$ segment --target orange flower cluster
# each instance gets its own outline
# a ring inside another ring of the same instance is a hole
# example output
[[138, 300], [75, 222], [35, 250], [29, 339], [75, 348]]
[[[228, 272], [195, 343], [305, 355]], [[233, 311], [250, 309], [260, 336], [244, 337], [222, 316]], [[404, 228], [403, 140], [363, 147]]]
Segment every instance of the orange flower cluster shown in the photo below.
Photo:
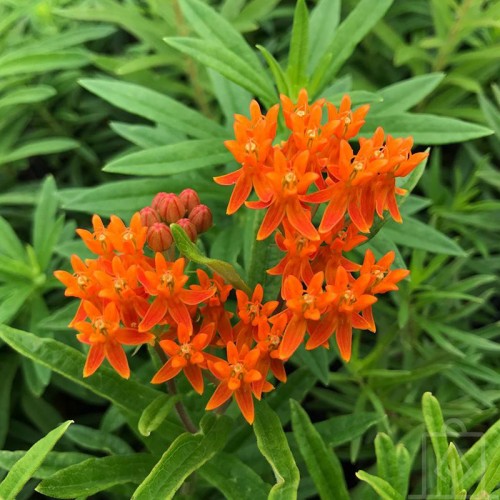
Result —
[[[305, 348], [328, 347], [330, 338], [334, 335], [344, 361], [350, 360], [352, 328], [376, 331], [372, 308], [379, 294], [398, 289], [396, 284], [409, 273], [405, 270], [390, 270], [395, 252], [390, 252], [377, 261], [372, 252], [367, 250], [362, 264], [351, 261], [346, 254], [366, 240], [376, 212], [381, 218], [386, 209], [396, 220], [400, 220], [395, 195], [403, 192], [396, 187], [395, 179], [408, 174], [427, 155], [423, 153], [411, 154], [412, 139], [387, 139], [379, 128], [371, 139], [359, 139], [359, 149], [355, 154], [348, 141], [358, 134], [368, 110], [366, 105], [352, 112], [349, 97], [344, 97], [340, 108], [321, 100], [309, 105], [306, 92], [302, 91], [296, 104], [282, 95], [282, 107], [286, 125], [291, 132], [287, 140], [275, 146], [279, 106], [274, 106], [264, 116], [255, 100], [250, 105], [250, 118], [237, 115], [235, 126], [236, 140], [225, 143], [242, 167], [237, 171], [215, 179], [220, 184], [235, 185], [227, 211], [232, 214], [244, 204], [253, 209], [267, 209], [256, 238], [264, 239], [276, 231], [275, 240], [285, 256], [267, 273], [282, 277], [281, 300], [264, 301], [264, 288], [259, 283], [250, 296], [226, 283], [221, 276], [196, 269], [197, 283], [189, 284], [184, 258], [176, 258], [168, 225], [175, 222], [183, 226], [189, 236], [190, 224], [200, 232], [207, 230], [213, 222], [208, 207], [201, 205], [195, 192], [189, 189], [178, 195], [160, 192], [149, 206], [132, 216], [129, 227], [113, 215], [107, 227], [96, 214], [93, 218], [93, 231], [77, 230], [96, 258], [83, 261], [75, 255], [71, 260], [74, 272], [56, 271], [55, 275], [66, 287], [66, 295], [80, 298], [81, 304], [70, 326], [79, 331], [78, 340], [90, 345], [83, 376], [93, 374], [106, 358], [120, 375], [127, 378], [130, 373], [124, 345], [152, 344], [167, 360], [152, 379], [153, 384], [169, 381], [182, 371], [196, 392], [203, 393], [207, 377], [218, 384], [206, 407], [211, 411], [234, 397], [248, 423], [254, 420], [254, 401], [273, 388], [267, 377], [271, 374], [283, 383], [287, 377], [284, 365], [308, 335]], [[327, 203], [320, 223], [313, 220], [321, 203]], [[226, 305], [235, 294], [237, 311], [233, 314]], [[247, 201], [254, 189], [258, 200]]]

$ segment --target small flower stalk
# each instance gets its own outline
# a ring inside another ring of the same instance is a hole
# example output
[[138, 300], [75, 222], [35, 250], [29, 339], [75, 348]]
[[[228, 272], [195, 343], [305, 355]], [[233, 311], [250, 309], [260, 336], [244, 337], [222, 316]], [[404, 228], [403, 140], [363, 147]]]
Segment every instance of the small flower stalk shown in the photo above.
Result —
[[267, 272], [281, 282], [280, 295], [266, 300], [266, 291], [259, 283], [251, 292], [235, 289], [220, 276], [198, 268], [194, 274], [186, 272], [187, 260], [178, 254], [170, 225], [179, 224], [193, 243], [213, 226], [213, 215], [194, 190], [156, 194], [150, 205], [134, 215], [128, 225], [114, 215], [106, 226], [96, 214], [92, 219], [93, 231], [78, 229], [78, 233], [96, 258], [84, 260], [74, 255], [70, 261], [74, 272], [56, 271], [55, 275], [66, 287], [66, 295], [80, 299], [80, 306], [70, 326], [78, 330], [77, 339], [90, 346], [83, 376], [91, 376], [105, 360], [124, 378], [129, 378], [129, 346], [155, 345], [164, 357], [164, 363], [151, 380], [158, 385], [183, 374], [197, 394], [213, 389], [206, 410], [219, 409], [233, 397], [249, 424], [254, 421], [254, 401], [287, 379], [285, 365], [302, 343], [307, 350], [328, 348], [334, 340], [344, 362], [351, 358], [353, 330], [376, 331], [373, 309], [379, 295], [398, 289], [398, 283], [409, 274], [405, 269], [391, 269], [396, 254], [392, 251], [378, 259], [368, 248], [359, 263], [348, 253], [367, 241], [376, 218], [390, 217], [401, 223], [398, 198], [406, 192], [397, 186], [396, 179], [407, 176], [428, 154], [411, 152], [413, 140], [392, 138], [379, 127], [372, 137], [354, 141], [370, 108], [364, 105], [352, 111], [349, 96], [344, 96], [339, 108], [323, 99], [309, 104], [306, 90], [300, 92], [297, 103], [281, 95], [281, 110], [288, 135], [280, 142], [276, 141], [280, 109], [278, 103], [264, 114], [256, 100], [250, 104], [250, 118], [236, 114], [234, 127], [235, 139], [224, 143], [241, 168], [214, 179], [220, 185], [233, 187], [227, 208], [228, 216], [245, 207], [265, 212], [255, 239], [273, 238], [282, 255]]

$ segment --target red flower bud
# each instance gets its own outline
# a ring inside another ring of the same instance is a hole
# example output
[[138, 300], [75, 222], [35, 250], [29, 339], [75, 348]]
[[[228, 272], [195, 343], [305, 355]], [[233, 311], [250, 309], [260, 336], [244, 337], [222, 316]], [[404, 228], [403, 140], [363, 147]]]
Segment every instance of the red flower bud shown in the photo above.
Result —
[[145, 207], [140, 210], [140, 217], [142, 225], [148, 227], [152, 226], [153, 224], [161, 221], [160, 217], [157, 211], [150, 206], [146, 207]]
[[170, 229], [165, 223], [157, 222], [148, 228], [147, 237], [147, 243], [151, 249], [155, 252], [162, 252], [169, 249], [173, 242], [173, 237]]
[[183, 218], [186, 212], [185, 206], [178, 196], [173, 193], [166, 193], [161, 199], [158, 206], [157, 210], [163, 220], [169, 224], [177, 222], [179, 219]]
[[206, 231], [212, 227], [213, 221], [212, 213], [207, 205], [199, 204], [193, 208], [190, 214], [189, 213], [189, 218], [196, 228], [198, 235]]
[[187, 188], [180, 193], [179, 197], [185, 206], [187, 211], [187, 215], [189, 215], [195, 206], [200, 205], [200, 199], [196, 191], [192, 190], [194, 189]]
[[195, 242], [197, 238], [197, 231], [195, 226], [188, 218], [179, 219], [176, 223], [182, 227], [192, 242]]
[[158, 211], [158, 208], [164, 198], [167, 194], [166, 192], [159, 192], [153, 199], [151, 203], [151, 207], [155, 210]]

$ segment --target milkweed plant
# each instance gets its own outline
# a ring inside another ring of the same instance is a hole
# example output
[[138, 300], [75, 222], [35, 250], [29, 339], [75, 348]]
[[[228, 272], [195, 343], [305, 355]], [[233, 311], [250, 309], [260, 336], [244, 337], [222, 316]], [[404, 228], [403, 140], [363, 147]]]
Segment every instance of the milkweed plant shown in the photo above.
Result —
[[[412, 469], [424, 434], [430, 435], [436, 478], [431, 485], [437, 498], [489, 498], [498, 481], [498, 425], [493, 426], [462, 457], [448, 437], [440, 403], [430, 392], [420, 391], [421, 407], [409, 411], [425, 424], [396, 444], [395, 424], [359, 369], [377, 355], [392, 356], [387, 321], [377, 322], [379, 313], [389, 310], [401, 325], [394, 335], [404, 335], [404, 304], [413, 280], [395, 241], [421, 199], [410, 195], [424, 172], [432, 146], [488, 136], [488, 128], [453, 118], [406, 112], [441, 82], [441, 74], [413, 78], [377, 93], [347, 89], [335, 76], [359, 43], [383, 17], [393, 1], [361, 0], [337, 28], [340, 1], [319, 0], [310, 17], [304, 0], [296, 2], [286, 69], [265, 47], [257, 44], [262, 60], [228, 20], [202, 0], [172, 2], [181, 35], [158, 40], [158, 60], [166, 53], [183, 54], [186, 73], [201, 112], [141, 84], [107, 78], [82, 79], [81, 85], [102, 100], [156, 123], [156, 127], [116, 124], [113, 128], [140, 148], [115, 155], [104, 171], [157, 178], [144, 192], [130, 192], [128, 206], [116, 204], [100, 213], [99, 195], [89, 190], [87, 209], [95, 214], [76, 231], [81, 243], [74, 243], [69, 264], [43, 268], [51, 287], [64, 290], [71, 316], [64, 340], [2, 328], [1, 339], [19, 353], [113, 403], [102, 430], [85, 431], [69, 421], [50, 432], [12, 465], [0, 486], [0, 498], [14, 498], [31, 476], [43, 479], [36, 490], [54, 498], [86, 497], [110, 488], [112, 498], [222, 498], [352, 498], [351, 484], [332, 445], [350, 443], [352, 460], [360, 453], [361, 437], [371, 426], [379, 427], [374, 442], [377, 468], [357, 471], [357, 498], [408, 498]], [[334, 387], [352, 379], [360, 383], [363, 393], [352, 416], [332, 413], [326, 422], [318, 405], [309, 413], [298, 403], [312, 390], [320, 401], [339, 398], [338, 409], [346, 395]], [[109, 457], [77, 457], [69, 443], [87, 439], [109, 441]], [[207, 111], [206, 84], [197, 79], [199, 71], [207, 74], [227, 121], [224, 126]], [[36, 476], [36, 472], [59, 440], [69, 446], [57, 471]], [[465, 253], [455, 241], [418, 221], [413, 224], [423, 240], [436, 235], [451, 256]], [[128, 426], [134, 447], [104, 433], [117, 427]], [[274, 472], [254, 466], [253, 442]], [[372, 369], [382, 382], [395, 380], [389, 370]], [[415, 375], [401, 368], [401, 384], [409, 383]], [[84, 16], [83, 10], [67, 10], [68, 17]], [[109, 182], [111, 191], [127, 181]], [[318, 381], [335, 389], [313, 388]], [[371, 403], [376, 412], [362, 411]], [[172, 183], [167, 176], [181, 172]]]

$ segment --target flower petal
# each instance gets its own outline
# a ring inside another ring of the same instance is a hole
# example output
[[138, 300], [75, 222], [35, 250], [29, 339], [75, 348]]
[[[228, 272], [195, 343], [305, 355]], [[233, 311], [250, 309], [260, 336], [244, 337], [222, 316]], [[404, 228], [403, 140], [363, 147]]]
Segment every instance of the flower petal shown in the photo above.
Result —
[[126, 355], [123, 349], [119, 343], [112, 341], [105, 344], [105, 353], [106, 357], [113, 368], [124, 378], [128, 379], [130, 375], [130, 371]]
[[105, 354], [104, 353], [104, 344], [100, 343], [91, 346], [89, 351], [87, 357], [83, 372], [83, 376], [87, 377], [93, 374], [103, 362]]

